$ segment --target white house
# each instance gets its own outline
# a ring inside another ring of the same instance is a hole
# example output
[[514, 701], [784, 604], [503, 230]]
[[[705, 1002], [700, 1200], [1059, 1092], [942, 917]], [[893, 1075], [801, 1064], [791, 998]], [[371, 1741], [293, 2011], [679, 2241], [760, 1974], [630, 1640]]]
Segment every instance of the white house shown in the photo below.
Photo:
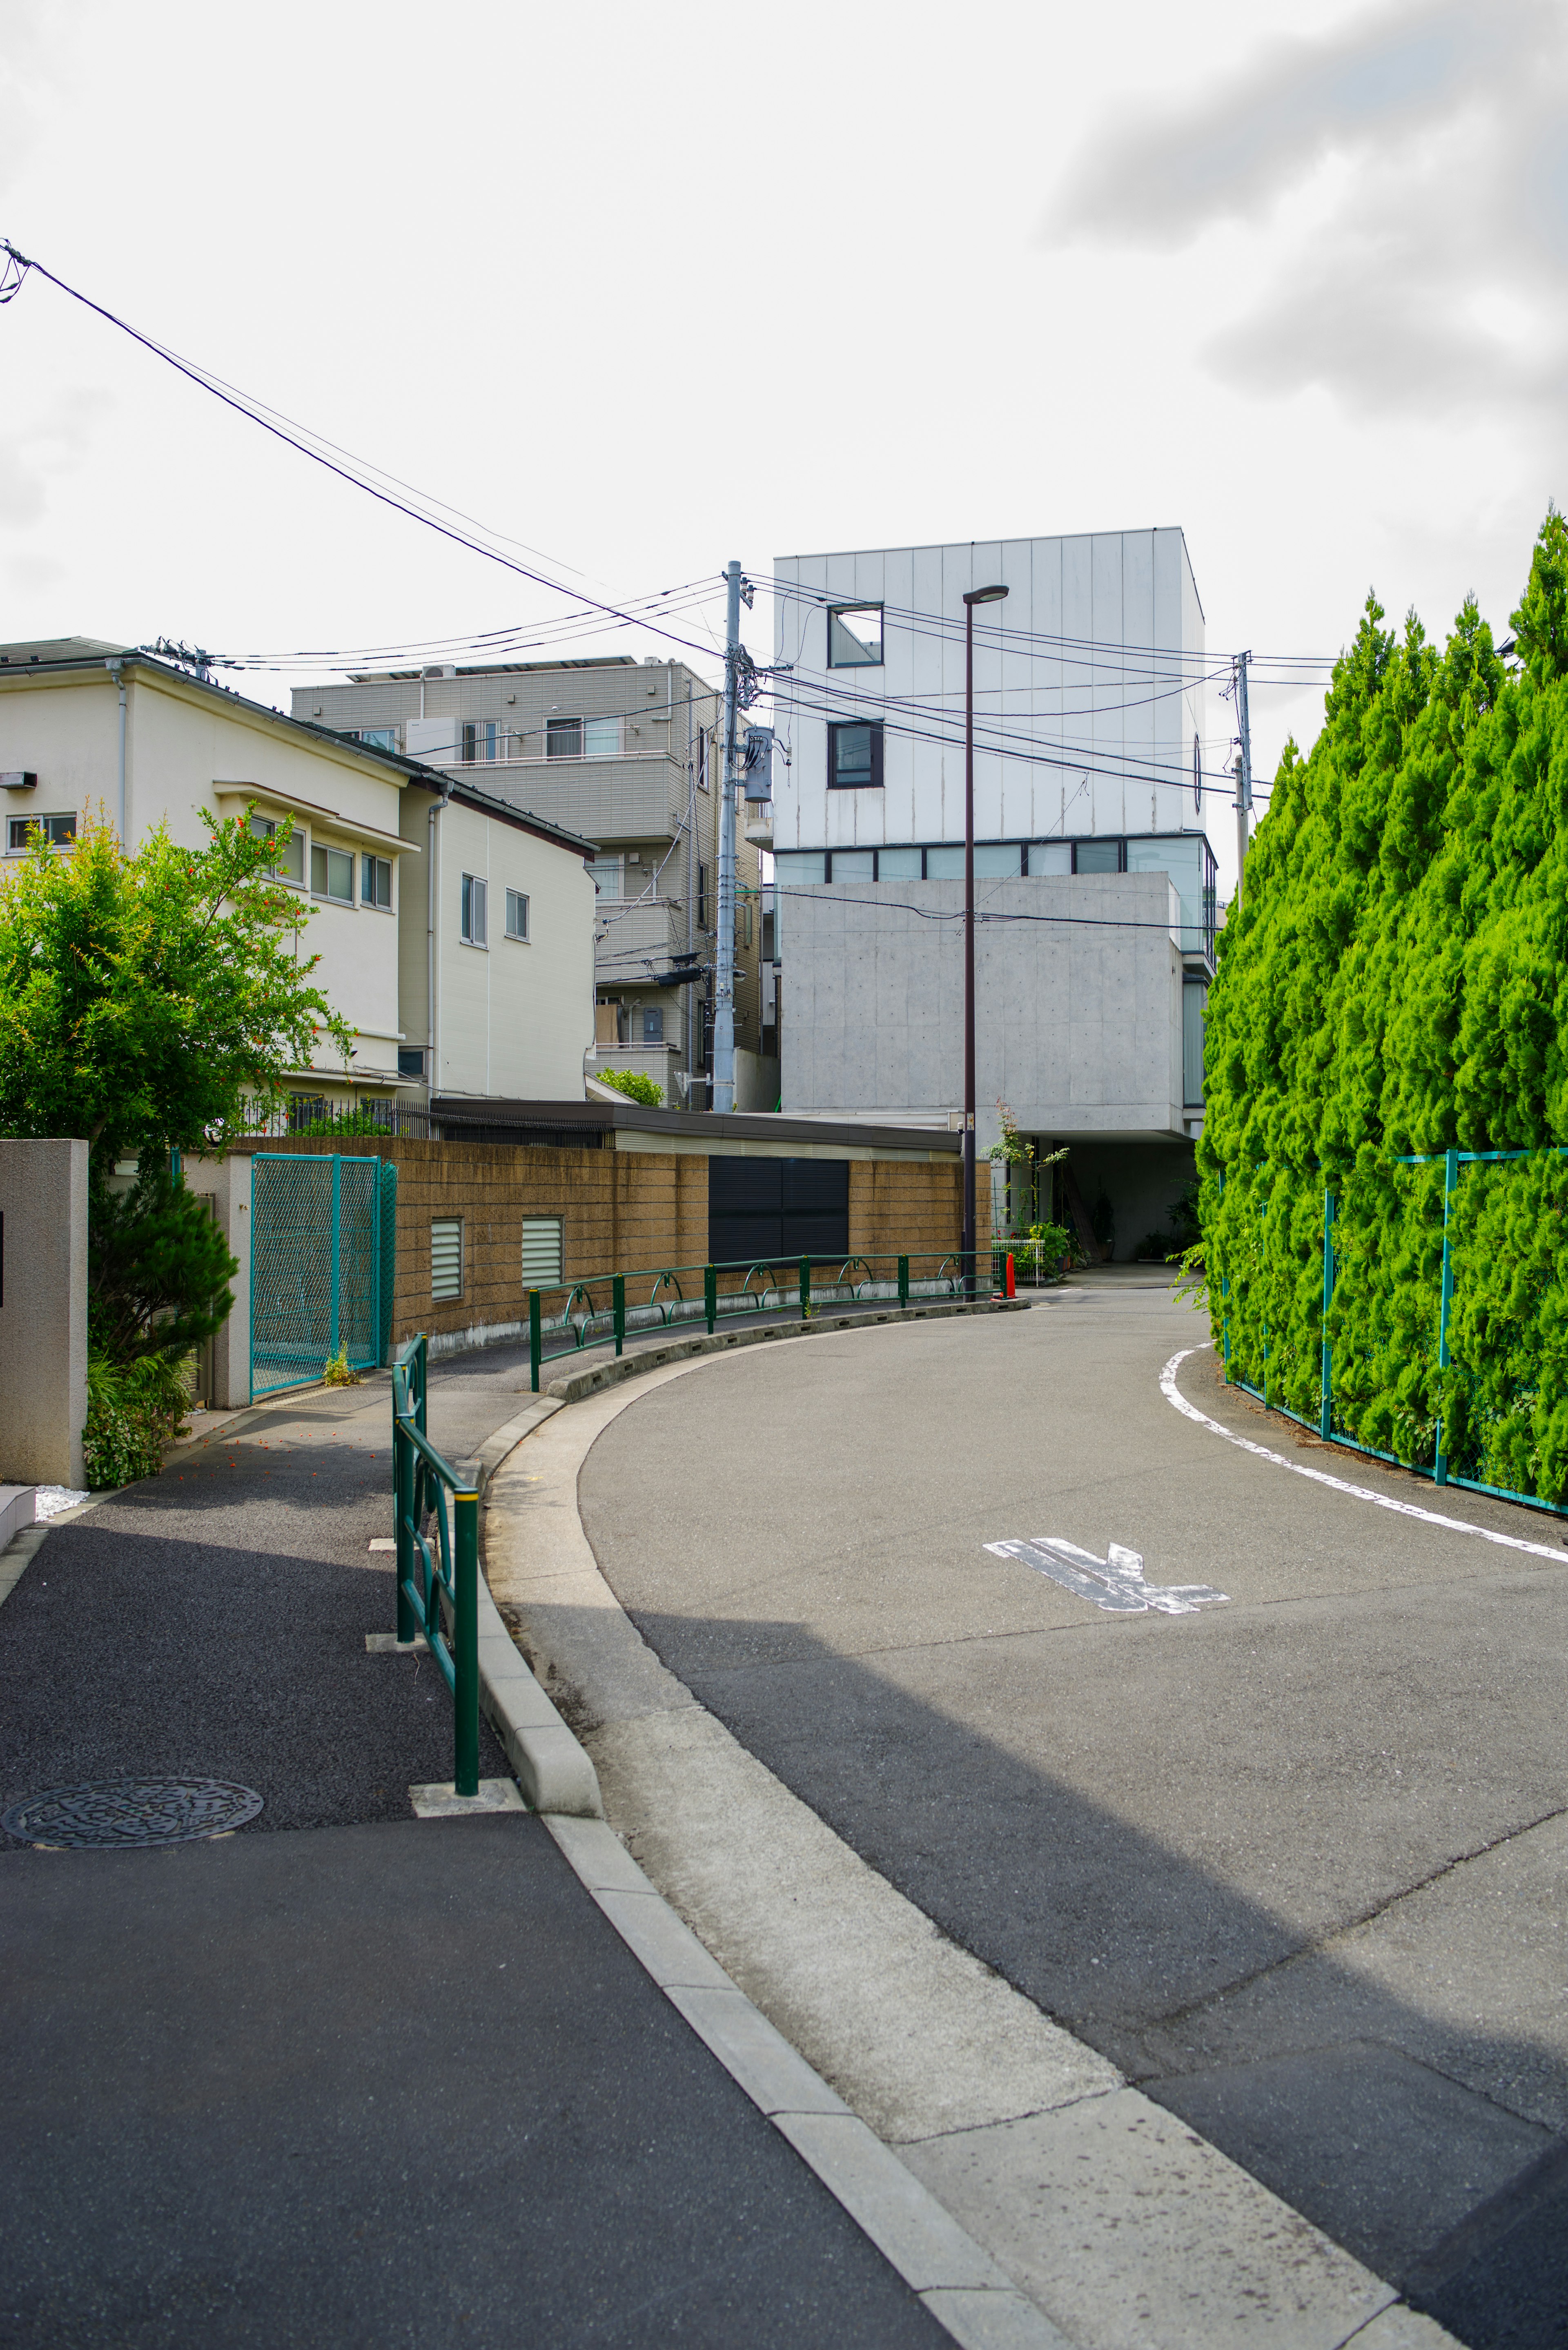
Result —
[[1187, 1177], [1201, 1108], [1201, 1008], [1212, 964], [1215, 866], [1205, 819], [1227, 794], [1212, 754], [1206, 759], [1204, 619], [1181, 530], [1169, 529], [784, 557], [774, 563], [776, 692], [773, 811], [784, 1109], [947, 1121], [962, 1104], [961, 933], [965, 771], [966, 594], [998, 586], [1008, 594], [973, 608], [979, 1149], [996, 1139], [999, 1096], [1040, 1152], [1068, 1141], [1076, 1186], [1090, 1210], [1104, 1194], [1123, 1254], [1158, 1225]]

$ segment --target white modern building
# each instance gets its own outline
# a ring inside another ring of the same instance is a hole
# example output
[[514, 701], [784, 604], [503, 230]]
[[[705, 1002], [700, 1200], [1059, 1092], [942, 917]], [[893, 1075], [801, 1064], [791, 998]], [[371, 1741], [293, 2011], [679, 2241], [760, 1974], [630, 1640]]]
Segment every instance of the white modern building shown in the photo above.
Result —
[[1216, 871], [1205, 818], [1226, 795], [1214, 761], [1206, 765], [1204, 619], [1181, 530], [1169, 529], [784, 557], [774, 564], [776, 692], [773, 808], [783, 1108], [946, 1123], [961, 1109], [966, 604], [971, 590], [1005, 586], [1006, 598], [973, 613], [979, 1149], [997, 1139], [999, 1098], [1041, 1156], [1065, 1141], [1078, 1213], [1113, 1222], [1118, 1256], [1159, 1227], [1188, 1177], [1201, 1110], [1202, 1003], [1212, 968]]

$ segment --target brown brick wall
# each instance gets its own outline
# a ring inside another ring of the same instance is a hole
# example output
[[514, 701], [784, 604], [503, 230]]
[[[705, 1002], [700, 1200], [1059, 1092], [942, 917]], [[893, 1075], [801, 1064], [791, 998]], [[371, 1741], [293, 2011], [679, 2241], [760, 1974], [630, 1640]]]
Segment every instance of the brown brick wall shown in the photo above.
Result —
[[[424, 1330], [433, 1335], [520, 1320], [527, 1314], [521, 1275], [521, 1225], [524, 1215], [559, 1215], [563, 1222], [563, 1274], [568, 1282], [624, 1269], [702, 1265], [707, 1255], [708, 1161], [705, 1156], [431, 1141], [402, 1138], [362, 1141], [291, 1138], [279, 1147], [292, 1152], [375, 1156], [395, 1162], [399, 1171], [394, 1344]], [[948, 1162], [857, 1161], [850, 1164], [850, 1251], [864, 1256], [952, 1253], [960, 1244], [962, 1170]], [[431, 1222], [455, 1215], [464, 1220], [464, 1295], [438, 1305], [431, 1299]], [[989, 1184], [983, 1168], [978, 1195], [982, 1247], [989, 1240]], [[651, 1284], [628, 1283], [628, 1304], [644, 1302]], [[701, 1296], [701, 1280], [681, 1276], [686, 1295]], [[546, 1312], [559, 1311], [559, 1298], [546, 1301]]]

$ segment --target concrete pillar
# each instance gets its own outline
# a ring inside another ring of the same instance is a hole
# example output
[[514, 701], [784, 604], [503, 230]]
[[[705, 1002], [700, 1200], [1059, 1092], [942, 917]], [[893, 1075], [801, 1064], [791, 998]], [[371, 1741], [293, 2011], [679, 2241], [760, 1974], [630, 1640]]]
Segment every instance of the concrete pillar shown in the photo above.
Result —
[[219, 1409], [234, 1409], [251, 1402], [250, 1331], [252, 1162], [248, 1154], [234, 1154], [213, 1159], [185, 1158], [182, 1171], [188, 1190], [213, 1196], [215, 1217], [239, 1268], [231, 1284], [236, 1302], [213, 1340], [213, 1406]]
[[78, 1139], [0, 1138], [0, 1478], [22, 1484], [57, 1484], [80, 1490], [84, 1482], [82, 1439], [87, 1409], [88, 1199], [88, 1144]]

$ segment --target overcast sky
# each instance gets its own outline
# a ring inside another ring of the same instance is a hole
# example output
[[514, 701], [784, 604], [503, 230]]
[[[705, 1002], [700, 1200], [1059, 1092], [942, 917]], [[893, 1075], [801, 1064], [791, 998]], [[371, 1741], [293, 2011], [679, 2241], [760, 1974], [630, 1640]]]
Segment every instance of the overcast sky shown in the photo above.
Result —
[[[104, 0], [0, 0], [0, 234], [161, 342], [544, 556], [567, 586], [616, 600], [802, 550], [1181, 524], [1216, 650], [1333, 654], [1352, 632], [1369, 585], [1397, 617], [1412, 602], [1440, 638], [1467, 589], [1505, 624], [1549, 496], [1563, 497], [1568, 308], [1568, 12], [1558, 0], [1372, 6], [982, 5], [963, 12], [902, 0], [821, 12], [699, 5], [365, 6], [275, 0], [265, 18], [172, 0], [136, 18]], [[35, 276], [0, 316], [0, 635], [168, 636], [247, 654], [400, 643], [557, 618], [562, 599], [443, 544], [282, 449]], [[1269, 774], [1287, 730], [1310, 740], [1322, 695], [1267, 689], [1253, 700], [1257, 773]], [[655, 650], [659, 639], [620, 634], [573, 649]], [[705, 644], [720, 602], [673, 625]], [[287, 706], [287, 671], [248, 688]], [[759, 603], [752, 649], [766, 657], [772, 626]]]

